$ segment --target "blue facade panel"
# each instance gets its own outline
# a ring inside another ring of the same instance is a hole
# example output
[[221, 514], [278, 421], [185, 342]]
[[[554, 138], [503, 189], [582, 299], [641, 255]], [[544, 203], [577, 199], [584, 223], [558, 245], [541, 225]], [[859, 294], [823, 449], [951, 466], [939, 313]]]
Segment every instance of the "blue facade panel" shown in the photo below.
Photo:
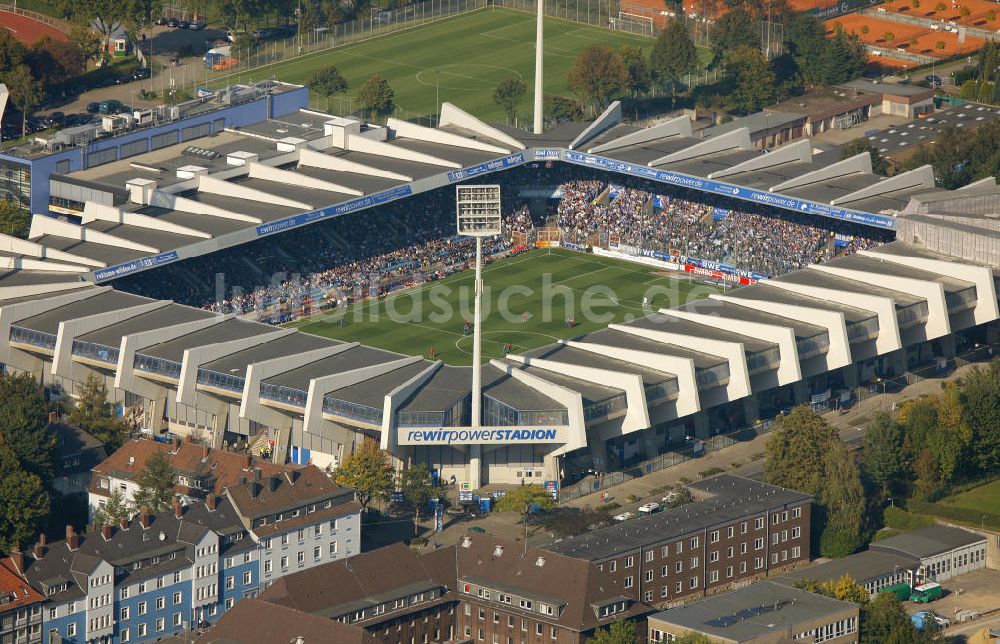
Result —
[[70, 172], [84, 169], [84, 155], [113, 148], [117, 149], [116, 157], [121, 158], [120, 146], [144, 139], [148, 144], [152, 137], [165, 133], [224, 119], [226, 127], [242, 127], [265, 120], [270, 116], [274, 117], [286, 115], [308, 106], [308, 88], [298, 87], [288, 91], [238, 105], [209, 112], [156, 127], [143, 129], [121, 136], [100, 141], [83, 148], [73, 148], [35, 159], [28, 160], [1, 153], [0, 158], [11, 162], [31, 165], [31, 213], [48, 213], [49, 199], [49, 178], [61, 161], [68, 160]]
[[[186, 580], [155, 589], [156, 578], [152, 578], [146, 582], [151, 588], [144, 593], [120, 600], [120, 588], [116, 586], [116, 597], [114, 615], [116, 622], [114, 642], [131, 642], [153, 641], [190, 628], [191, 616], [191, 581]], [[126, 607], [128, 619], [123, 619], [123, 611]], [[128, 630], [128, 636], [123, 635]]]
[[[48, 618], [49, 611], [52, 606], [46, 604], [43, 609], [42, 643], [47, 644], [58, 642], [65, 644], [83, 644], [85, 636], [85, 620], [84, 599], [77, 602], [78, 609], [73, 615], [65, 615], [54, 620]], [[70, 624], [74, 625], [73, 631], [76, 635], [70, 635]], [[60, 638], [52, 637], [57, 632]]]

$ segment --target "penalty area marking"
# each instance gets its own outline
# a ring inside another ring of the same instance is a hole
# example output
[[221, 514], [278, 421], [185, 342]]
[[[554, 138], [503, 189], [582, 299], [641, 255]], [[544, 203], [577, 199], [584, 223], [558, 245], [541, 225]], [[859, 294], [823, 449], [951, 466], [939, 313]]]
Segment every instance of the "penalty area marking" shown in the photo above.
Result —
[[[498, 70], [506, 74], [513, 75], [523, 80], [523, 75], [515, 69], [499, 65], [472, 63], [465, 64], [449, 64], [423, 69], [415, 74], [416, 81], [425, 86], [460, 91], [476, 91], [495, 87], [497, 82], [502, 79], [503, 75], [498, 75], [496, 81], [492, 80], [493, 74]], [[450, 69], [457, 69], [474, 72], [477, 68], [486, 72], [478, 76], [452, 71]], [[438, 82], [442, 79], [435, 77], [439, 76], [444, 78], [445, 82]], [[449, 82], [449, 78], [454, 80]]]

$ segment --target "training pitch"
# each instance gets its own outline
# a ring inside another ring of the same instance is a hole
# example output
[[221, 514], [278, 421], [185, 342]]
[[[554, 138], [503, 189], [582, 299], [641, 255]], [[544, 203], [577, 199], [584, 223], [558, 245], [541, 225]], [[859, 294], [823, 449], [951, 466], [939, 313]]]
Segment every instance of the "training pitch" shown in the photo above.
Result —
[[[267, 68], [268, 74], [290, 83], [306, 83], [313, 72], [330, 64], [335, 64], [349, 83], [344, 97], [332, 97], [328, 108], [336, 113], [359, 112], [357, 98], [349, 102], [346, 97], [356, 97], [358, 90], [367, 79], [377, 73], [386, 78], [393, 89], [400, 118], [436, 114], [436, 95], [489, 122], [506, 119], [503, 110], [493, 102], [493, 92], [500, 81], [511, 76], [522, 78], [529, 90], [519, 105], [519, 114], [530, 113], [534, 63], [535, 18], [532, 14], [496, 8], [480, 10], [301, 58]], [[545, 22], [545, 94], [572, 96], [567, 84], [567, 76], [576, 57], [588, 46], [601, 45], [617, 50], [624, 44], [642, 47], [647, 53], [653, 45], [653, 39], [548, 17]], [[327, 100], [314, 95], [311, 104], [321, 109], [327, 109]]]
[[[495, 262], [484, 268], [483, 360], [502, 357], [505, 344], [510, 343], [515, 353], [598, 330], [614, 322], [629, 321], [653, 311], [704, 297], [719, 290], [702, 283], [689, 281], [685, 275], [643, 265], [560, 249], [537, 249]], [[435, 348], [438, 359], [453, 365], [471, 365], [473, 332], [465, 333], [465, 320], [472, 320], [474, 274], [470, 269], [441, 280], [394, 293], [388, 297], [322, 313], [292, 324], [301, 331], [344, 341], [356, 341], [404, 354], [428, 356], [431, 347]], [[566, 321], [571, 317], [574, 323], [571, 329]]]

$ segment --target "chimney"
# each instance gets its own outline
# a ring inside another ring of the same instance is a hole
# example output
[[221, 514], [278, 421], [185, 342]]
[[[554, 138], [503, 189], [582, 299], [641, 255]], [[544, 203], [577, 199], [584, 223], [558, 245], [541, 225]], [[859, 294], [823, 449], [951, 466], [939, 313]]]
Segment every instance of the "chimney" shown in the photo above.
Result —
[[128, 530], [129, 528], [130, 523], [128, 518], [123, 516], [120, 520], [120, 529], [123, 530]]
[[112, 532], [112, 526], [106, 524], [101, 527], [101, 534], [105, 541], [111, 540]]
[[20, 549], [15, 547], [10, 553], [9, 555], [15, 569], [18, 574], [23, 574], [24, 568], [24, 556]]
[[139, 522], [143, 529], [148, 529], [150, 526], [150, 517], [148, 509], [145, 505], [140, 508]]
[[66, 530], [66, 540], [67, 546], [69, 550], [74, 551], [79, 548], [79, 535], [76, 533], [71, 525], [67, 525]]
[[43, 546], [47, 544], [46, 534], [44, 532], [39, 535], [39, 544]]
[[215, 511], [217, 507], [217, 501], [216, 497], [214, 493], [209, 493], [206, 498], [206, 504], [208, 511]]
[[48, 420], [49, 424], [54, 424], [58, 423], [59, 419], [59, 415], [57, 411], [51, 411], [48, 416]]
[[176, 519], [181, 519], [183, 514], [180, 500], [176, 496], [172, 501], [172, 505]]
[[35, 560], [39, 560], [43, 558], [45, 549], [44, 544], [40, 542], [34, 546], [33, 551], [33, 557]]
[[243, 470], [249, 470], [251, 466], [252, 462], [252, 456], [248, 454], [243, 456]]
[[269, 476], [268, 486], [270, 491], [275, 492], [278, 487], [280, 481], [280, 477], [276, 476]]
[[206, 445], [204, 447], [203, 445], [202, 456], [203, 458], [207, 458], [209, 456], [210, 452], [210, 447]]
[[262, 471], [260, 467], [256, 468], [255, 467], [254, 476], [255, 480], [261, 480], [262, 475]]
[[172, 444], [174, 452], [180, 451], [179, 450], [181, 443], [181, 442], [180, 438], [175, 437], [173, 440]]

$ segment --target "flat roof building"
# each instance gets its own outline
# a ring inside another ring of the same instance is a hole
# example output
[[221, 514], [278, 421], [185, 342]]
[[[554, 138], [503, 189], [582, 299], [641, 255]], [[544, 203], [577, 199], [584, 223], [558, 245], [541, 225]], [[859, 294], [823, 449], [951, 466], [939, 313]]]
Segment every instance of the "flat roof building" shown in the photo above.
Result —
[[873, 543], [868, 547], [871, 551], [901, 555], [916, 560], [919, 564], [916, 575], [918, 582], [943, 581], [964, 573], [984, 568], [986, 564], [987, 539], [984, 535], [962, 528], [939, 525], [934, 525], [900, 534]]
[[858, 641], [859, 607], [855, 604], [793, 588], [770, 581], [761, 581], [742, 588], [706, 598], [696, 602], [651, 615], [648, 619], [648, 642], [669, 642], [678, 637], [689, 634], [700, 634], [719, 644], [775, 644], [799, 640], [830, 642], [834, 644], [849, 644]]

